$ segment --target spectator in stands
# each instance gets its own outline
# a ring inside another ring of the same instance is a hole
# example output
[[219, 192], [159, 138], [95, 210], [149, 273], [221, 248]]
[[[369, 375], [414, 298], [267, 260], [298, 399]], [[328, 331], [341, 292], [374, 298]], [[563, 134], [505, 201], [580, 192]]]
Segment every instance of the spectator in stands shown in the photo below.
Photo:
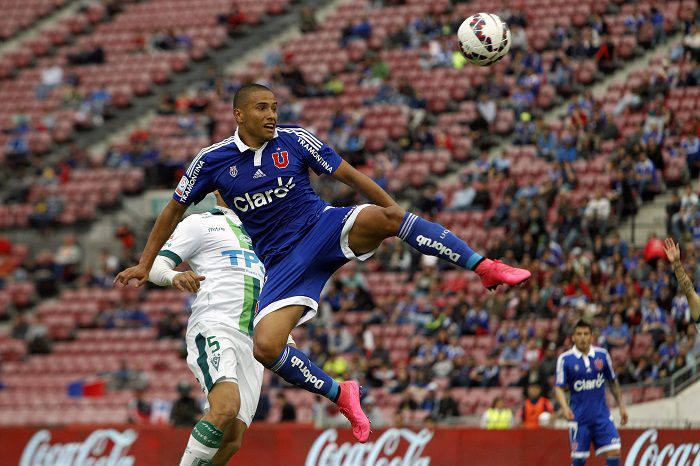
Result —
[[623, 322], [622, 315], [617, 313], [612, 316], [612, 321], [610, 325], [603, 330], [602, 335], [605, 339], [605, 343], [608, 349], [624, 347], [630, 344], [631, 340], [631, 336], [629, 328], [627, 324]]
[[229, 12], [218, 16], [218, 20], [219, 24], [223, 24], [227, 26], [230, 35], [236, 35], [241, 33], [241, 26], [244, 25], [247, 20], [247, 18], [245, 14], [240, 7], [240, 6], [235, 3], [231, 3], [231, 8]]
[[63, 81], [64, 72], [61, 66], [57, 64], [44, 68], [41, 73], [41, 83], [36, 90], [36, 95], [37, 99], [42, 100], [48, 96], [49, 92], [60, 85]]
[[179, 398], [172, 405], [170, 416], [170, 423], [177, 427], [185, 427], [192, 428], [197, 422], [202, 413], [199, 403], [191, 396], [192, 386], [189, 382], [182, 381], [178, 384], [177, 389], [179, 394]]
[[490, 387], [494, 387], [499, 385], [500, 381], [500, 367], [496, 358], [492, 356], [488, 358], [485, 364], [480, 364], [473, 369], [470, 376], [472, 386]]
[[74, 280], [78, 276], [79, 268], [82, 258], [82, 251], [77, 242], [76, 238], [72, 233], [64, 235], [62, 243], [57, 250], [54, 256], [54, 260], [56, 267], [56, 275], [61, 281], [70, 282]]
[[348, 371], [348, 361], [343, 355], [336, 350], [329, 347], [328, 350], [328, 358], [322, 367], [325, 372], [335, 379], [339, 379], [340, 380], [345, 379], [346, 372]]
[[616, 48], [609, 35], [606, 34], [601, 37], [600, 45], [595, 53], [595, 58], [600, 70], [606, 73], [612, 72], [616, 67]]
[[55, 186], [50, 186], [40, 190], [36, 201], [33, 206], [33, 210], [29, 217], [29, 222], [32, 227], [36, 228], [43, 233], [46, 233], [50, 227], [55, 225], [63, 209], [63, 201], [57, 194]]
[[132, 389], [138, 392], [147, 386], [147, 377], [144, 372], [131, 368], [128, 360], [123, 358], [120, 362], [120, 367], [109, 374], [110, 388], [116, 390], [123, 390]]
[[92, 48], [81, 47], [76, 53], [68, 54], [67, 59], [70, 65], [75, 65], [102, 64], [105, 60], [105, 53], [103, 47], [98, 45]]
[[306, 6], [301, 9], [300, 14], [300, 31], [304, 34], [308, 33], [313, 32], [318, 29], [318, 23], [314, 12], [312, 8]]
[[511, 338], [501, 353], [499, 360], [499, 365], [503, 367], [515, 367], [521, 365], [524, 360], [524, 355], [525, 349], [518, 338]]
[[158, 332], [157, 337], [158, 339], [173, 338], [175, 339], [183, 337], [185, 328], [184, 324], [180, 320], [177, 314], [166, 310], [162, 319], [158, 324]]
[[540, 428], [539, 417], [543, 412], [554, 413], [554, 409], [550, 400], [542, 395], [542, 387], [536, 383], [531, 383], [527, 388], [527, 393], [522, 412], [522, 423], [524, 428], [531, 429], [535, 429]]
[[586, 206], [584, 213], [584, 224], [588, 230], [591, 237], [593, 237], [598, 234], [605, 235], [608, 229], [611, 213], [611, 205], [610, 201], [605, 195], [601, 188], [597, 188], [593, 197], [591, 198]]
[[369, 40], [372, 34], [372, 27], [368, 17], [364, 14], [358, 21], [353, 24], [352, 23], [345, 27], [342, 32], [341, 43], [343, 47], [346, 47], [348, 43], [354, 39], [360, 39]]
[[128, 251], [132, 251], [135, 246], [135, 235], [131, 227], [127, 224], [123, 224], [117, 228], [115, 232], [115, 236], [119, 239], [124, 250]]
[[280, 418], [279, 422], [296, 422], [296, 409], [292, 403], [290, 403], [283, 391], [279, 391], [276, 396], [276, 401], [280, 410]]
[[660, 344], [657, 350], [658, 353], [664, 361], [669, 362], [675, 358], [679, 353], [678, 344], [677, 346], [675, 335], [671, 333], [666, 335], [664, 342]]
[[511, 429], [513, 422], [513, 414], [510, 409], [506, 408], [502, 398], [500, 397], [496, 397], [493, 402], [491, 407], [484, 412], [481, 419], [481, 427], [492, 430], [493, 429]]
[[271, 403], [268, 386], [264, 383], [253, 420], [256, 421], [264, 421], [268, 418], [271, 408]]
[[33, 322], [31, 321], [24, 338], [27, 343], [27, 350], [29, 354], [47, 354], [52, 352], [52, 340], [49, 334], [49, 328], [44, 322], [42, 314], [36, 314]]
[[145, 399], [145, 391], [142, 387], [134, 390], [134, 398], [128, 403], [128, 422], [134, 424], [146, 424], [150, 423], [151, 412], [152, 410], [151, 403]]
[[451, 391], [444, 389], [439, 389], [437, 400], [432, 415], [433, 419], [440, 421], [453, 417], [459, 417], [460, 415], [459, 407], [457, 402], [452, 395]]

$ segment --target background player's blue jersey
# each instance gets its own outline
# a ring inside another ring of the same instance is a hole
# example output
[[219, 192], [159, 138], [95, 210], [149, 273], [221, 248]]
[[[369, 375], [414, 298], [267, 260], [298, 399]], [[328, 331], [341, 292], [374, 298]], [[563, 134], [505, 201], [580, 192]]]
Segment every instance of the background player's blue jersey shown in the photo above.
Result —
[[592, 346], [587, 355], [582, 354], [574, 345], [572, 349], [561, 354], [558, 359], [556, 373], [556, 386], [563, 388], [568, 388], [570, 392], [570, 405], [577, 423], [593, 423], [597, 420], [610, 418], [610, 412], [606, 404], [605, 387], [605, 380], [615, 380], [615, 375], [609, 354], [605, 349]]
[[195, 157], [173, 194], [173, 199], [182, 204], [187, 205], [201, 201], [208, 193], [218, 189], [224, 200], [237, 214], [242, 221], [247, 232], [251, 235], [256, 252], [267, 268], [297, 243], [304, 233], [312, 227], [328, 204], [315, 193], [310, 183], [308, 168], [313, 169], [316, 174], [332, 174], [340, 165], [342, 158], [331, 148], [319, 140], [307, 130], [294, 126], [278, 126], [274, 138], [256, 151], [245, 145], [240, 138], [237, 130], [234, 136], [204, 149]]

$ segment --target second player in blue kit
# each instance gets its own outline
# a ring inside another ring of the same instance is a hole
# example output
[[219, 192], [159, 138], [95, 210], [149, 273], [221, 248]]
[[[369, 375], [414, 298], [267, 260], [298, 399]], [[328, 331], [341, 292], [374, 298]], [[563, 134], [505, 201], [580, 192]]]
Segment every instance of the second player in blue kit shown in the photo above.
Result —
[[[163, 243], [167, 240], [189, 205], [200, 201], [209, 193], [216, 190], [239, 217], [251, 238], [256, 253], [265, 265], [266, 275], [254, 321], [254, 354], [257, 360], [290, 383], [331, 399], [351, 422], [354, 436], [362, 443], [369, 439], [370, 424], [360, 405], [360, 387], [356, 381], [336, 382], [297, 348], [287, 345], [287, 339], [292, 329], [316, 315], [322, 288], [337, 269], [351, 259], [367, 260], [385, 239], [397, 236], [421, 253], [436, 256], [457, 266], [476, 272], [485, 288], [494, 289], [501, 284], [518, 285], [530, 277], [530, 272], [483, 257], [445, 227], [407, 212], [371, 179], [345, 162], [334, 150], [301, 126], [277, 126], [277, 101], [272, 91], [261, 85], [251, 84], [242, 87], [235, 95], [233, 105], [238, 128], [233, 136], [202, 150], [194, 159], [175, 190], [172, 199], [157, 219], [138, 265], [119, 273], [116, 280], [124, 284], [135, 278], [142, 283]], [[373, 203], [341, 208], [332, 207], [314, 192], [309, 177], [309, 168], [318, 174], [329, 175], [351, 187]]]
[[[627, 423], [627, 412], [620, 394], [620, 386], [616, 378], [609, 353], [604, 349], [591, 345], [592, 335], [592, 326], [584, 321], [580, 321], [575, 325], [573, 337], [574, 347], [560, 355], [557, 362], [555, 396], [562, 407], [565, 418], [569, 420], [569, 438], [573, 466], [584, 466], [590, 454], [590, 447], [592, 442], [596, 455], [606, 455], [606, 466], [620, 466], [620, 437], [607, 404], [605, 393], [606, 382], [610, 384], [611, 391], [619, 406], [621, 421], [623, 425]], [[570, 406], [566, 399], [565, 389], [570, 392]]]

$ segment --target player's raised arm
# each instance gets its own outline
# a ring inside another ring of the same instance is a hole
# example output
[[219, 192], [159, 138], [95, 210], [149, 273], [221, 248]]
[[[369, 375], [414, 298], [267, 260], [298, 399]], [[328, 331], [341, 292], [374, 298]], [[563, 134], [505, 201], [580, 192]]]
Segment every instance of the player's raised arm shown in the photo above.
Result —
[[399, 206], [390, 195], [379, 186], [370, 178], [345, 161], [342, 161], [338, 168], [331, 175], [336, 179], [351, 187], [375, 204], [382, 207]]
[[696, 292], [692, 282], [686, 273], [680, 259], [680, 248], [672, 238], [667, 238], [664, 243], [664, 247], [667, 257], [670, 261], [679, 286], [688, 300], [692, 320], [697, 324], [700, 320], [700, 298]]
[[188, 207], [171, 199], [159, 215], [152, 229], [145, 247], [142, 253], [139, 263], [135, 266], [128, 268], [121, 272], [115, 277], [114, 282], [124, 285], [128, 285], [129, 281], [133, 279], [138, 280], [137, 287], [141, 286], [148, 278], [152, 265], [161, 248], [173, 232], [182, 218], [187, 208]]

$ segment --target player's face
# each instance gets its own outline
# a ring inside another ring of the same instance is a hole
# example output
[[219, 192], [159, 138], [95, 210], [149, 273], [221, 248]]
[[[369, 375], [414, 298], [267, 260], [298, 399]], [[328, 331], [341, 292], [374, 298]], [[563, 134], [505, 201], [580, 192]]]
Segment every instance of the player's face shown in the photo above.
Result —
[[235, 113], [238, 124], [244, 134], [253, 140], [248, 142], [261, 145], [265, 142], [273, 139], [277, 120], [277, 102], [273, 93], [265, 90], [259, 90], [251, 93], [242, 109], [236, 109]]
[[578, 350], [586, 354], [590, 348], [592, 337], [591, 331], [586, 327], [577, 327], [574, 332], [573, 336], [573, 340]]

